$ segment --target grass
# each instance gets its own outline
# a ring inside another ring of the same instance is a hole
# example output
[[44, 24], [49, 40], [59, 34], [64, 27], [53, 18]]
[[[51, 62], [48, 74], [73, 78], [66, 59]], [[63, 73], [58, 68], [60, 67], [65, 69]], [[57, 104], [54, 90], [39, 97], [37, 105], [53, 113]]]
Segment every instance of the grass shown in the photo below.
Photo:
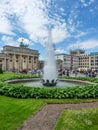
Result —
[[40, 78], [36, 75], [27, 74], [17, 73], [8, 73], [4, 72], [3, 74], [0, 74], [0, 80], [4, 81], [7, 80], [12, 79], [16, 79], [19, 78], [17, 79], [22, 78]]
[[[49, 103], [57, 103], [74, 102], [85, 102], [98, 101], [98, 99], [63, 99], [57, 100], [59, 99], [17, 99], [4, 96], [0, 96], [0, 130], [17, 130], [25, 120], [26, 120], [33, 114], [41, 108], [44, 104]], [[55, 130], [98, 130], [98, 121], [97, 123], [98, 117], [98, 108], [94, 109], [78, 110], [64, 110], [64, 111], [60, 117], [59, 119]], [[3, 73], [5, 74], [0, 74], [0, 80], [3, 80], [11, 78], [21, 76], [19, 77], [24, 76], [26, 77], [28, 75], [8, 73]]]
[[98, 108], [94, 109], [90, 109], [80, 110], [64, 110], [58, 121], [57, 125], [55, 130], [98, 130]]
[[43, 100], [29, 99], [16, 99], [3, 96], [0, 96], [0, 130], [16, 130], [24, 121], [25, 120], [38, 110], [45, 102]]
[[[61, 100], [55, 99], [20, 99], [12, 98], [4, 96], [0, 96], [0, 130], [15, 130], [21, 126], [21, 123], [22, 125], [25, 120], [26, 120], [33, 114], [41, 108], [44, 104], [49, 103], [57, 103], [74, 102], [87, 102], [95, 101], [98, 99], [89, 99], [91, 100], [87, 99], [88, 100], [80, 99], [68, 99], [64, 100], [66, 99]], [[66, 116], [68, 116], [70, 112], [70, 115], [73, 114], [74, 110], [73, 112], [67, 111], [64, 112], [68, 115]], [[67, 118], [64, 113], [64, 115], [62, 115], [62, 120], [66, 120]], [[60, 125], [61, 129], [56, 129], [59, 130], [64, 130], [66, 129], [62, 129], [62, 125], [63, 125], [61, 121]], [[92, 129], [95, 130], [97, 129]], [[66, 127], [66, 124], [65, 125]]]

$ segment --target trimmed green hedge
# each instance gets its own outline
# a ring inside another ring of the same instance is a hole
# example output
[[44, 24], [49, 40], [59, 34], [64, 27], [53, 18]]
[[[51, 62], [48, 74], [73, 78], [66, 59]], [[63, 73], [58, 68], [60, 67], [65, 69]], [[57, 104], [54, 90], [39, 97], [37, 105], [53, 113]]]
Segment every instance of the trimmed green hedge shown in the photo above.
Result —
[[[34, 75], [15, 74], [11, 73], [12, 74], [7, 74], [5, 73], [1, 75], [0, 80], [0, 94], [3, 95], [4, 95], [17, 98], [43, 98], [58, 99], [75, 98], [98, 98], [98, 84], [94, 85], [79, 86], [73, 87], [67, 87], [63, 88], [51, 87], [52, 88], [45, 87], [41, 88], [37, 87], [32, 87], [32, 88], [21, 85], [11, 84], [13, 85], [3, 82], [6, 80], [12, 79], [16, 79], [33, 78], [38, 78], [38, 76]], [[69, 78], [67, 79], [75, 79], [88, 81], [98, 83], [98, 78], [94, 78], [80, 77], [60, 77], [65, 79]]]
[[0, 82], [0, 94], [3, 95], [4, 95], [17, 98], [44, 98], [59, 99], [74, 98], [98, 98], [98, 85], [94, 85], [80, 86], [73, 87], [57, 88], [56, 87], [50, 88], [46, 88], [32, 87], [34, 88], [24, 86], [22, 85], [15, 85], [17, 84], [10, 85], [6, 83]]

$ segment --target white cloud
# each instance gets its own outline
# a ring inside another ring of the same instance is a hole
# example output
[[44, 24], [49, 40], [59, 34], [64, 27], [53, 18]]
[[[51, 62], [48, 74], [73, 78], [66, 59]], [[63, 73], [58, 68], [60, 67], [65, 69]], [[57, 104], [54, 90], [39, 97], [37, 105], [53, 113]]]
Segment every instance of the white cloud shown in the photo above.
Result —
[[80, 0], [84, 7], [90, 6], [91, 4], [95, 2], [95, 0], [89, 0], [88, 2], [85, 0]]
[[19, 38], [15, 41], [12, 36], [9, 36], [3, 35], [1, 39], [1, 40], [5, 45], [16, 46], [18, 47], [19, 46], [21, 41], [23, 40], [23, 43], [26, 45], [30, 45], [31, 43], [31, 41], [25, 38], [21, 37]]
[[53, 43], [57, 43], [62, 41], [62, 38], [64, 41], [64, 39], [69, 37], [70, 36], [66, 29], [66, 24], [60, 24], [58, 27], [58, 25], [54, 27], [53, 32], [52, 30], [53, 37], [52, 35], [53, 41]]
[[65, 50], [63, 49], [57, 49], [56, 48], [55, 53], [60, 54], [61, 53], [65, 53]]
[[16, 40], [19, 42], [19, 45], [21, 41], [22, 42], [26, 45], [30, 45], [31, 43], [31, 41], [25, 38], [21, 37]]
[[[15, 0], [17, 1], [11, 0], [0, 0], [0, 33], [12, 35], [14, 36], [12, 37], [3, 36], [2, 41], [10, 45], [14, 45], [18, 46], [20, 44], [15, 42], [13, 37], [14, 37], [15, 34], [13, 32], [16, 28], [17, 26], [17, 31], [22, 32], [23, 32], [28, 35], [29, 39], [33, 42], [31, 43], [37, 42], [41, 43], [43, 46], [43, 43], [46, 43], [48, 34], [47, 27], [48, 24], [49, 26], [49, 23], [53, 25], [52, 33], [53, 43], [56, 43], [54, 44], [61, 42], [67, 38], [71, 37], [72, 35], [72, 38], [74, 34], [79, 34], [75, 36], [73, 37], [77, 38], [78, 38], [85, 35], [85, 33], [81, 32], [82, 33], [78, 33], [79, 32], [77, 28], [82, 24], [81, 21], [78, 21], [78, 16], [80, 12], [79, 13], [78, 6], [80, 5], [76, 4], [79, 2], [75, 2], [75, 6], [74, 4], [71, 9], [66, 22], [64, 18], [63, 20], [60, 15], [55, 11], [56, 12], [52, 15], [55, 17], [49, 17], [49, 11], [47, 7], [51, 6], [50, 5], [51, 0]], [[69, 48], [72, 47], [76, 47], [80, 45], [83, 48], [90, 48], [90, 46], [94, 47], [94, 44], [92, 46], [91, 43], [93, 41], [95, 44], [96, 42], [95, 46], [97, 46], [97, 45], [96, 41], [92, 40], [90, 41], [91, 40], [84, 42], [79, 42], [75, 44], [69, 46]], [[85, 0], [80, 0], [83, 6], [88, 6], [94, 3], [95, 0], [89, 0], [88, 2]], [[59, 10], [61, 14], [65, 13], [67, 14], [64, 8], [60, 7]], [[27, 44], [29, 42], [28, 38], [27, 40]], [[16, 35], [19, 35], [17, 32]], [[86, 43], [87, 45], [84, 44]]]
[[[11, 0], [2, 0], [4, 1], [0, 2], [0, 10], [1, 14], [0, 17], [1, 17], [2, 14], [4, 18], [4, 20], [0, 18], [0, 20], [1, 20], [0, 27], [1, 33], [10, 34], [10, 35], [13, 34], [13, 31], [17, 25], [18, 28], [19, 26], [21, 30], [28, 34], [30, 39], [35, 42], [39, 42], [43, 44], [43, 41], [45, 44], [47, 37], [47, 32], [46, 25], [49, 25], [47, 24], [52, 23], [54, 27], [53, 32], [53, 40], [56, 44], [57, 43], [64, 40], [64, 39], [68, 37], [68, 32], [66, 27], [67, 26], [63, 24], [66, 22], [62, 20], [60, 16], [56, 16], [56, 21], [55, 18], [49, 18], [48, 13], [49, 10], [47, 10], [46, 6], [51, 6], [49, 5], [51, 0], [47, 0], [43, 2], [43, 0], [15, 0], [17, 1]], [[61, 10], [63, 11], [62, 7]], [[59, 25], [58, 23], [59, 21]], [[16, 19], [18, 20], [15, 20]]]
[[5, 15], [1, 10], [0, 13], [0, 33], [5, 34], [7, 34], [14, 35], [13, 31], [12, 33], [12, 28], [10, 23], [8, 19], [7, 19]]
[[80, 0], [84, 7], [88, 6], [88, 4], [84, 1], [86, 0]]
[[2, 42], [6, 45], [15, 46], [19, 46], [19, 43], [14, 41], [13, 37], [7, 36], [4, 35], [1, 40], [2, 40]]
[[73, 43], [75, 44], [71, 44], [66, 48], [71, 49], [77, 49], [77, 48], [89, 50], [87, 49], [93, 49], [98, 47], [98, 40], [91, 39], [86, 41], [81, 42]]
[[90, 0], [89, 3], [89, 5], [95, 2], [95, 0]]
[[87, 32], [80, 32], [80, 31], [77, 33], [78, 34], [73, 37], [78, 38], [85, 36], [90, 33], [91, 33], [90, 30]]
[[63, 12], [64, 12], [64, 8], [60, 8], [60, 11]]
[[72, 5], [72, 10], [71, 8], [70, 13], [68, 19], [68, 23], [67, 27], [70, 32], [71, 33], [76, 32], [77, 27], [82, 23], [78, 20], [78, 16], [80, 12], [78, 9], [78, 5], [79, 7], [78, 3], [75, 3], [73, 7]]

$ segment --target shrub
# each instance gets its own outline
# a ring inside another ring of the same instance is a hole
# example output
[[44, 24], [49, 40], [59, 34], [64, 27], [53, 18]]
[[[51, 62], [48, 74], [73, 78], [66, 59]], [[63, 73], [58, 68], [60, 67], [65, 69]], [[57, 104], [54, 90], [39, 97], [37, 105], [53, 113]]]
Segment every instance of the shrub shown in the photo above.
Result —
[[7, 84], [5, 84], [1, 82], [0, 85], [1, 86], [0, 89], [0, 94], [17, 98], [44, 98], [59, 99], [75, 98], [98, 98], [98, 85], [94, 85], [82, 86], [71, 87], [59, 88], [46, 88], [32, 87], [34, 88], [24, 86], [22, 85], [15, 85], [17, 84], [10, 85], [6, 83]]
[[[3, 82], [4, 81], [9, 79], [24, 78], [32, 78], [32, 76], [30, 75], [22, 75], [24, 74], [20, 75], [21, 74], [14, 75], [16, 74], [12, 75], [12, 73], [9, 77], [9, 75], [5, 75], [3, 74], [0, 78], [1, 82], [0, 80], [0, 94], [13, 97], [18, 98], [37, 98], [58, 99], [75, 98], [98, 98], [98, 84], [94, 85], [95, 84], [91, 85], [82, 86], [70, 87], [60, 88], [54, 87], [48, 88], [42, 87], [44, 88], [35, 87], [31, 88], [33, 87], [28, 87], [18, 84], [19, 85], [13, 84], [13, 85]], [[71, 77], [69, 78], [76, 79], [86, 80], [94, 82], [96, 82], [97, 84], [98, 80], [97, 78], [95, 78], [80, 77], [74, 78], [76, 77]], [[65, 78], [64, 76], [63, 78]]]

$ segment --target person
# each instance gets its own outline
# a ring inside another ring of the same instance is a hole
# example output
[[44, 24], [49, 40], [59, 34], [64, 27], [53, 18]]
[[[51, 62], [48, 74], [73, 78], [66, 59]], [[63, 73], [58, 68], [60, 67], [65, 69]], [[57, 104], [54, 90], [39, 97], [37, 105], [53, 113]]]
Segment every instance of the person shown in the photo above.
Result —
[[69, 78], [69, 70], [67, 70], [67, 75]]
[[76, 69], [75, 73], [75, 77], [76, 77], [78, 73]]
[[89, 77], [89, 74], [87, 70], [85, 73], [86, 77]]

